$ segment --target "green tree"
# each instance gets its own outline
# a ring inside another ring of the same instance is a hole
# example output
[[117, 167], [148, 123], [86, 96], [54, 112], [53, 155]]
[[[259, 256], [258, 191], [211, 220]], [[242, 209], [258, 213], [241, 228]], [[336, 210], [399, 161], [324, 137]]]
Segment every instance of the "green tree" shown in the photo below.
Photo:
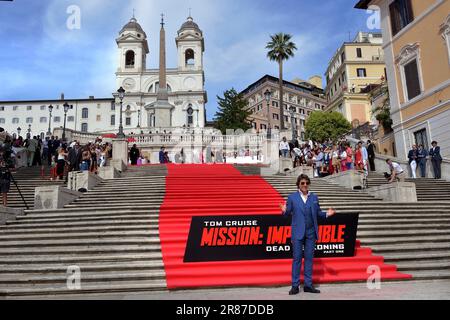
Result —
[[244, 98], [242, 94], [238, 94], [234, 88], [231, 89], [224, 92], [224, 97], [217, 96], [219, 108], [218, 107], [219, 111], [215, 113], [215, 128], [220, 130], [224, 135], [227, 129], [241, 129], [245, 131], [252, 127], [249, 118], [251, 111], [247, 109], [248, 103]]
[[278, 62], [279, 68], [279, 93], [280, 125], [280, 129], [285, 129], [284, 120], [283, 93], [283, 62], [294, 56], [294, 52], [297, 48], [294, 42], [291, 41], [292, 36], [290, 34], [280, 33], [271, 36], [271, 41], [267, 42], [266, 49], [268, 49], [267, 57], [272, 61]]
[[310, 115], [305, 125], [305, 130], [306, 138], [311, 140], [316, 141], [322, 142], [328, 139], [333, 139], [331, 140], [336, 141], [339, 137], [348, 132], [353, 128], [350, 123], [340, 112], [331, 112], [313, 111]]

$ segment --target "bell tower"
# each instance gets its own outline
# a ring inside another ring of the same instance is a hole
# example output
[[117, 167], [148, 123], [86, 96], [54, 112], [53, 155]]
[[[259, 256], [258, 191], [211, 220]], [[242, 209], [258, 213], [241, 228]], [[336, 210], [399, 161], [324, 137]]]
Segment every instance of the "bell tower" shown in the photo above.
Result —
[[197, 70], [203, 70], [203, 64], [204, 42], [203, 34], [198, 25], [196, 24], [191, 16], [189, 16], [186, 21], [181, 27], [176, 38], [176, 42], [178, 53], [178, 68], [180, 71]]

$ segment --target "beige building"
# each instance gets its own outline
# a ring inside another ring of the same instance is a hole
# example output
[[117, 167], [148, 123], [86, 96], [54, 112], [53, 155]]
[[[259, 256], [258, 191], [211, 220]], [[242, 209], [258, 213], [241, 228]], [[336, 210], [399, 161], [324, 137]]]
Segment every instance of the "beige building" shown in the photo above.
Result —
[[[311, 112], [318, 110], [325, 110], [327, 105], [323, 90], [315, 86], [308, 82], [300, 81], [296, 83], [284, 81], [284, 106], [285, 126], [291, 131], [293, 125], [299, 139], [304, 141], [305, 131], [304, 127], [306, 120]], [[269, 128], [280, 129], [279, 90], [279, 79], [272, 76], [266, 75], [249, 86], [241, 93], [248, 102], [248, 107], [252, 113], [250, 120], [255, 130], [265, 130]], [[267, 102], [264, 94], [268, 89], [271, 94], [270, 100]], [[291, 120], [290, 110], [293, 109], [293, 123]]]
[[450, 158], [450, 13], [450, 0], [361, 0], [356, 4], [356, 8], [366, 9], [371, 5], [376, 5], [380, 9], [381, 21], [384, 42], [383, 46], [387, 68], [387, 76], [389, 87], [393, 125], [397, 154], [398, 158], [406, 158], [409, 150], [413, 144], [423, 144], [429, 148], [432, 140], [437, 140], [441, 148], [441, 153], [444, 158]]
[[373, 84], [380, 84], [386, 76], [384, 58], [382, 48], [382, 36], [378, 33], [367, 33], [359, 32], [353, 41], [344, 43], [334, 55], [329, 64], [325, 75], [327, 84], [325, 90], [326, 97], [329, 101], [327, 111], [337, 111], [343, 114], [347, 120], [353, 123], [355, 122], [361, 125], [368, 122], [373, 123], [374, 121], [371, 112], [371, 107], [369, 95], [364, 89]]

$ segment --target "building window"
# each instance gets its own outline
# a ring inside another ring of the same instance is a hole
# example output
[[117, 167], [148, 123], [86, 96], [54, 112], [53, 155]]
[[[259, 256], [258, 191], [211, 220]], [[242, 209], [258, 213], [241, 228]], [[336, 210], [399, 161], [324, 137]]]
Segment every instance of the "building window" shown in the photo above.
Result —
[[83, 108], [82, 111], [82, 119], [88, 119], [89, 113], [89, 112], [88, 108]]
[[267, 128], [267, 125], [263, 124], [260, 124], [260, 129], [262, 130]]
[[414, 98], [419, 95], [420, 95], [421, 92], [419, 76], [418, 70], [417, 61], [415, 58], [414, 60], [408, 63], [404, 66], [404, 74], [408, 100], [410, 100]]
[[5, 109], [4, 105], [3, 107], [2, 105], [0, 108], [0, 111], [4, 111]]
[[357, 71], [357, 76], [360, 77], [367, 77], [366, 69], [364, 68], [358, 68]]
[[390, 11], [390, 15], [392, 32], [392, 36], [394, 36], [414, 20], [414, 16], [411, 3], [411, 0], [395, 0], [389, 7]]
[[99, 122], [101, 121], [101, 115], [97, 115], [96, 117], [96, 121]]
[[68, 116], [67, 121], [70, 122], [74, 122], [75, 119], [74, 116]]
[[14, 106], [13, 109], [13, 111], [17, 111], [18, 110], [18, 106]]
[[439, 32], [446, 43], [449, 61], [449, 65], [450, 63], [450, 15], [448, 15], [443, 24], [440, 25], [440, 29]]
[[279, 120], [279, 115], [275, 113], [273, 115], [273, 119], [278, 120]]
[[362, 48], [356, 48], [357, 56], [358, 58], [362, 58]]
[[19, 122], [19, 118], [13, 118], [12, 121], [13, 124], [18, 124]]
[[86, 123], [82, 123], [81, 126], [81, 132], [88, 132], [88, 124]]
[[115, 115], [111, 115], [110, 125], [113, 126], [115, 126]]
[[125, 125], [127, 126], [131, 126], [131, 118], [130, 117], [126, 117], [125, 121]]
[[257, 124], [254, 122], [251, 123], [253, 129], [256, 129], [257, 128]]
[[421, 129], [421, 130], [414, 132], [415, 143], [417, 146], [422, 145], [425, 150], [429, 150], [428, 140], [427, 135], [426, 129]]
[[58, 117], [54, 117], [54, 122], [57, 123], [61, 122], [61, 117], [57, 116]]
[[33, 118], [31, 117], [27, 118], [26, 119], [26, 123], [30, 124], [33, 123]]
[[40, 123], [46, 123], [47, 121], [47, 117], [41, 117], [40, 119]]
[[344, 63], [345, 61], [345, 52], [346, 51], [342, 52], [341, 57], [341, 63]]
[[421, 74], [420, 57], [419, 45], [417, 42], [416, 44], [408, 45], [403, 48], [398, 55], [395, 60], [396, 64], [399, 66], [401, 77], [404, 95], [404, 100], [408, 101], [420, 95], [423, 90], [422, 73]]
[[185, 62], [186, 66], [194, 66], [195, 64], [195, 55], [193, 50], [191, 49], [187, 49], [185, 52]]
[[274, 101], [272, 101], [272, 106], [274, 107], [278, 107], [278, 102]]
[[27, 111], [31, 111], [32, 110], [32, 106], [27, 106]]
[[187, 125], [189, 126], [193, 124], [193, 117], [194, 111], [191, 104], [189, 104], [189, 106], [187, 110]]
[[5, 118], [0, 118], [0, 124], [5, 124]]
[[41, 105], [43, 106], [40, 106], [40, 110], [42, 111], [46, 110], [46, 106], [45, 105]]
[[128, 68], [134, 68], [135, 64], [135, 55], [134, 51], [130, 50], [126, 52], [126, 60], [125, 67]]
[[116, 107], [115, 101], [111, 101], [111, 111], [115, 111], [115, 105]]

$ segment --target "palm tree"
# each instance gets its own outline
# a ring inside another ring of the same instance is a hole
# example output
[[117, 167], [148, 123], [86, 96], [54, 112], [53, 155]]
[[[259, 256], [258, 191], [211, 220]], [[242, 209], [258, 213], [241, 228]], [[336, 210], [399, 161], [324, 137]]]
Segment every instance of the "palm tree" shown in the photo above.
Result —
[[266, 49], [269, 49], [267, 56], [270, 60], [278, 62], [279, 66], [279, 91], [280, 123], [280, 130], [285, 129], [284, 122], [284, 116], [283, 93], [283, 61], [288, 60], [289, 58], [294, 56], [294, 52], [297, 48], [294, 42], [291, 41], [292, 35], [283, 33], [279, 33], [271, 36], [271, 41], [267, 43]]

